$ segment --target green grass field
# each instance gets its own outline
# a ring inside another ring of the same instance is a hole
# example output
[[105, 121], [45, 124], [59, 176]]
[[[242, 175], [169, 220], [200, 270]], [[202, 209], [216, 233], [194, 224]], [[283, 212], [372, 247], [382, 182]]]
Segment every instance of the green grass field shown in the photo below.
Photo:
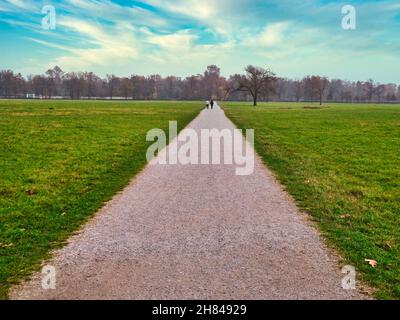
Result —
[[143, 168], [146, 163], [146, 151], [149, 144], [146, 140], [147, 131], [154, 128], [168, 129], [168, 121], [177, 120], [181, 130], [197, 115], [202, 107], [202, 103], [162, 102], [85, 102], [63, 101], [0, 101], [0, 299], [6, 299], [9, 287], [31, 273], [33, 269], [39, 268], [41, 260], [48, 258], [51, 249], [58, 247], [108, 200], [128, 183], [131, 178]]
[[[242, 129], [255, 128], [256, 148], [258, 152], [296, 200], [301, 208], [310, 214], [317, 223], [330, 244], [337, 248], [347, 264], [355, 266], [366, 283], [376, 288], [375, 297], [385, 299], [400, 299], [400, 106], [390, 105], [325, 105], [321, 110], [318, 105], [281, 103], [262, 104], [258, 107], [236, 103], [222, 103], [227, 115]], [[364, 259], [372, 259], [378, 262], [376, 269], [370, 266]]]
[[[168, 129], [168, 120], [178, 120], [181, 129], [196, 116], [202, 107], [202, 103], [190, 102], [87, 102], [65, 101], [0, 101], [0, 298], [6, 299], [9, 287], [38, 269], [42, 260], [48, 258], [50, 250], [58, 247], [108, 200], [126, 185], [133, 176], [141, 170], [146, 163], [145, 154], [149, 144], [145, 140], [147, 130], [154, 128]], [[338, 249], [347, 264], [355, 265], [363, 280], [377, 289], [375, 297], [400, 299], [400, 106], [380, 105], [325, 105], [322, 109], [312, 104], [269, 103], [256, 108], [238, 103], [222, 103], [226, 113], [239, 127], [256, 129], [256, 147], [258, 152], [302, 208], [312, 216], [331, 245]], [[378, 263], [377, 268], [372, 268], [364, 259], [375, 259]]]

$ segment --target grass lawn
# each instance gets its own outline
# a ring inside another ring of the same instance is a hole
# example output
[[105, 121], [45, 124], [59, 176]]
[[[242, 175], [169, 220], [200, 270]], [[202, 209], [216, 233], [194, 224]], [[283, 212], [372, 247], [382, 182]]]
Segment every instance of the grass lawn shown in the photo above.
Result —
[[[400, 106], [390, 105], [351, 105], [327, 104], [321, 110], [318, 105], [308, 104], [278, 103], [262, 104], [258, 107], [236, 103], [222, 103], [227, 115], [241, 128], [255, 128], [256, 150], [298, 203], [301, 208], [310, 214], [317, 223], [330, 244], [337, 248], [347, 264], [355, 266], [363, 280], [377, 289], [375, 296], [382, 299], [400, 299]], [[372, 259], [378, 262], [376, 269], [370, 266], [364, 259]]]
[[150, 143], [146, 142], [146, 131], [155, 128], [168, 129], [168, 121], [177, 120], [181, 130], [201, 111], [203, 104], [191, 102], [102, 102], [50, 101], [18, 101], [0, 100], [0, 299], [6, 299], [9, 287], [40, 267], [41, 260], [48, 258], [50, 250], [58, 247], [108, 200], [117, 192], [127, 185], [131, 178], [143, 168], [146, 163], [146, 150]]

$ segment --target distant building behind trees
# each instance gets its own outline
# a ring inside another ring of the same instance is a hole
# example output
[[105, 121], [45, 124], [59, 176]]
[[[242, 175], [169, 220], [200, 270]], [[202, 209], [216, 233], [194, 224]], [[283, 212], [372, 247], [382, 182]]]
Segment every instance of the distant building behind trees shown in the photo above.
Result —
[[400, 103], [400, 86], [392, 83], [386, 84], [376, 83], [371, 79], [364, 81], [349, 81], [318, 76], [307, 76], [302, 79], [291, 79], [281, 78], [266, 69], [248, 66], [243, 75], [233, 75], [228, 78], [221, 76], [220, 70], [216, 65], [211, 65], [201, 74], [194, 75], [184, 78], [173, 76], [163, 77], [159, 75], [144, 76], [133, 74], [129, 77], [119, 77], [115, 75], [108, 75], [104, 78], [100, 77], [92, 72], [65, 72], [57, 66], [41, 75], [30, 75], [25, 77], [10, 70], [0, 70], [0, 98], [57, 99], [106, 99], [161, 100], [202, 100], [212, 98], [219, 100], [248, 101], [256, 101], [320, 102], [385, 103]]

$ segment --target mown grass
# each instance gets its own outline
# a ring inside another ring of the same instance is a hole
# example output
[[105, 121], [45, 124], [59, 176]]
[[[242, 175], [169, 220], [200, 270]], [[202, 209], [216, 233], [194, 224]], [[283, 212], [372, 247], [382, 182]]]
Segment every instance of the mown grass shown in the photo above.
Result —
[[[307, 212], [316, 220], [329, 243], [338, 249], [346, 263], [356, 267], [362, 279], [375, 288], [375, 297], [383, 299], [400, 299], [400, 106], [392, 105], [325, 105], [321, 110], [317, 105], [281, 103], [262, 104], [258, 107], [236, 103], [224, 103], [223, 106], [228, 116], [242, 129], [255, 128], [256, 150], [296, 200], [301, 208]], [[364, 259], [372, 259], [378, 262], [376, 269], [370, 266]]]
[[108, 200], [117, 192], [127, 185], [131, 178], [143, 168], [146, 163], [146, 151], [149, 144], [146, 140], [146, 132], [153, 128], [167, 129], [169, 120], [178, 120], [179, 130], [186, 126], [199, 112], [203, 103], [161, 102], [84, 102], [60, 101], [16, 101], [0, 100], [0, 299], [6, 299], [8, 289], [40, 266], [42, 260], [48, 258], [50, 250], [58, 247]]

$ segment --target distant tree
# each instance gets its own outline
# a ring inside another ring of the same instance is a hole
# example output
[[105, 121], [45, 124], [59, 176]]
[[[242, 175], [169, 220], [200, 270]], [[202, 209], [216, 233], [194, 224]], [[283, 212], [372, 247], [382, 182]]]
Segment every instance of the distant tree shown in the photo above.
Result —
[[0, 85], [1, 95], [7, 97], [11, 97], [14, 93], [14, 72], [11, 70], [3, 70], [1, 71], [0, 72]]
[[303, 85], [301, 81], [297, 80], [293, 82], [294, 88], [294, 93], [296, 101], [297, 102], [299, 102], [302, 96], [303, 92]]
[[314, 90], [312, 81], [310, 76], [307, 76], [303, 78], [302, 83], [303, 83], [304, 97], [306, 101], [313, 101], [314, 97]]
[[80, 99], [84, 90], [84, 79], [83, 74], [76, 73], [74, 72], [69, 72], [71, 73], [66, 73], [63, 78], [63, 85], [68, 95], [71, 99]]
[[22, 75], [20, 73], [14, 76], [14, 94], [17, 98], [18, 95], [22, 95], [25, 97], [26, 97], [27, 91], [27, 83]]
[[135, 99], [204, 99], [212, 97], [216, 99], [225, 99], [243, 101], [253, 100], [254, 104], [262, 100], [295, 101], [319, 101], [321, 105], [324, 100], [331, 101], [354, 102], [393, 102], [400, 101], [400, 85], [391, 83], [387, 84], [375, 84], [372, 79], [365, 82], [359, 81], [355, 82], [338, 79], [329, 80], [319, 76], [307, 76], [300, 80], [294, 80], [283, 78], [277, 78], [271, 71], [252, 66], [246, 67], [246, 73], [233, 75], [227, 79], [221, 76], [219, 68], [215, 65], [210, 65], [204, 73], [191, 76], [183, 79], [175, 76], [162, 77], [158, 75], [147, 76], [133, 75], [129, 78], [112, 75], [102, 78], [91, 72], [76, 72], [64, 73], [61, 68], [57, 66], [48, 70], [42, 75], [29, 75], [25, 77], [10, 70], [0, 70], [0, 97], [26, 97], [28, 93], [35, 93], [38, 97], [47, 98], [58, 96], [74, 99], [98, 97], [112, 97], [117, 96]]
[[270, 92], [273, 90], [273, 85], [276, 80], [275, 74], [269, 70], [250, 65], [245, 68], [246, 75], [238, 75], [234, 76], [233, 91], [241, 91], [248, 92], [252, 96], [253, 100], [253, 105], [257, 106], [258, 101], [259, 97], [263, 95], [268, 97]]
[[167, 77], [161, 81], [162, 83], [161, 88], [162, 86], [162, 93], [160, 94], [161, 98], [168, 99], [179, 99], [180, 95], [181, 95], [182, 91], [180, 88], [180, 78], [178, 78], [174, 76], [169, 76]]
[[363, 100], [363, 83], [361, 81], [357, 81], [357, 82], [354, 86], [355, 101], [358, 102], [362, 102]]
[[375, 89], [377, 100], [378, 103], [381, 103], [383, 98], [384, 98], [385, 92], [385, 85], [380, 84], [379, 83]]
[[46, 71], [47, 80], [46, 91], [46, 96], [49, 98], [60, 93], [61, 90], [62, 80], [64, 73], [60, 67], [56, 66], [52, 69], [50, 69]]
[[141, 99], [145, 99], [147, 96], [147, 92], [146, 94], [147, 88], [147, 79], [143, 76], [136, 75], [132, 75], [131, 77], [132, 87], [133, 89], [132, 94], [132, 98], [136, 100]]
[[285, 94], [285, 91], [287, 87], [287, 79], [281, 78], [277, 78], [276, 80], [275, 91], [278, 101], [281, 101]]
[[46, 72], [47, 77], [46, 82], [46, 98], [47, 98], [51, 99], [52, 97], [56, 92], [56, 84], [55, 77], [51, 69]]
[[146, 99], [153, 100], [155, 100], [159, 98], [160, 85], [162, 80], [162, 77], [159, 75], [151, 75], [147, 78], [147, 82]]
[[115, 75], [111, 75], [107, 74], [106, 77], [107, 77], [108, 91], [109, 92], [108, 97], [111, 99], [113, 99], [114, 95], [114, 93], [118, 84], [119, 80]]
[[218, 66], [214, 65], [210, 65], [204, 73], [204, 75], [202, 81], [203, 94], [203, 98], [214, 98], [218, 99], [218, 88], [220, 76], [220, 69]]
[[311, 77], [312, 87], [319, 100], [320, 105], [322, 105], [324, 94], [326, 90], [329, 83], [329, 81], [326, 77], [314, 76], [312, 78]]
[[47, 88], [47, 79], [45, 76], [39, 75], [37, 75], [32, 78], [32, 84], [35, 95], [41, 97], [46, 97], [47, 93], [46, 94]]
[[400, 84], [397, 89], [397, 96], [396, 94], [397, 98], [397, 101], [400, 101]]
[[225, 78], [223, 78], [221, 82], [220, 90], [222, 95], [222, 97], [224, 101], [228, 99], [229, 99], [230, 93], [231, 95], [230, 82]]
[[393, 83], [385, 85], [384, 84], [385, 90], [385, 98], [384, 96], [385, 101], [393, 103], [396, 102], [397, 98], [397, 85]]
[[184, 99], [192, 100], [194, 99], [198, 99], [202, 98], [200, 94], [202, 76], [200, 75], [193, 75], [191, 76], [186, 78], [183, 83], [183, 95]]
[[371, 79], [368, 80], [368, 81], [364, 83], [364, 90], [366, 94], [367, 100], [368, 101], [371, 103], [373, 100], [373, 95], [375, 91], [375, 84], [373, 80]]
[[132, 91], [132, 83], [131, 79], [127, 78], [122, 78], [120, 81], [120, 87], [122, 95], [127, 100], [130, 95], [131, 97]]
[[83, 73], [83, 78], [86, 83], [86, 95], [88, 99], [92, 99], [90, 98], [95, 97], [99, 94], [100, 89], [101, 79], [96, 75], [92, 72], [87, 72]]

